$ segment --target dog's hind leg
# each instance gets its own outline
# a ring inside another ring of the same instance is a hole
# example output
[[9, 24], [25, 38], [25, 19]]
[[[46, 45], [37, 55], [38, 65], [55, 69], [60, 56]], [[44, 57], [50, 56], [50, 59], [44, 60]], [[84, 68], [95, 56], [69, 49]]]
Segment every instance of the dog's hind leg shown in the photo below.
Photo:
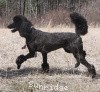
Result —
[[[65, 52], [70, 53], [72, 53], [73, 52], [70, 46], [64, 48]], [[78, 62], [75, 64], [75, 68], [76, 68], [80, 65], [80, 61], [76, 60]]]
[[47, 53], [43, 52], [42, 55], [43, 59], [42, 68], [44, 72], [48, 72], [49, 70], [49, 64], [47, 62]]
[[85, 51], [84, 51], [81, 49], [76, 49], [78, 50], [76, 54], [76, 52], [73, 52], [73, 54], [77, 61], [79, 62], [88, 68], [89, 73], [91, 73], [93, 79], [94, 76], [95, 78], [96, 73], [94, 65], [91, 64], [87, 62], [85, 58], [86, 54]]
[[[76, 59], [77, 63], [75, 64], [75, 68], [77, 68], [80, 64], [81, 63], [79, 59], [78, 61], [75, 55], [74, 56]], [[85, 51], [82, 51], [82, 55], [85, 59], [86, 53]]]

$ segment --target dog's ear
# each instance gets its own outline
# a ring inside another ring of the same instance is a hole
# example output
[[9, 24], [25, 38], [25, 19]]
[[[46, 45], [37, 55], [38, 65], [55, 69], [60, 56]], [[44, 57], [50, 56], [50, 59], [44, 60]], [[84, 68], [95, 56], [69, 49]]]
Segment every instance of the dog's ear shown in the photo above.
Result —
[[28, 27], [34, 26], [33, 25], [29, 20], [25, 19], [25, 21]]
[[22, 37], [28, 37], [31, 33], [32, 32], [30, 23], [28, 22], [22, 22], [21, 26], [20, 27], [21, 30], [19, 32]]
[[31, 26], [31, 22], [23, 22], [21, 25], [21, 29], [27, 31], [31, 28], [32, 24]]
[[[26, 20], [28, 19], [24, 17], [24, 21], [23, 21], [22, 25], [25, 25], [23, 27], [26, 29], [31, 28], [31, 26], [33, 26], [31, 22], [28, 20]], [[25, 28], [25, 26], [26, 26], [26, 27]]]

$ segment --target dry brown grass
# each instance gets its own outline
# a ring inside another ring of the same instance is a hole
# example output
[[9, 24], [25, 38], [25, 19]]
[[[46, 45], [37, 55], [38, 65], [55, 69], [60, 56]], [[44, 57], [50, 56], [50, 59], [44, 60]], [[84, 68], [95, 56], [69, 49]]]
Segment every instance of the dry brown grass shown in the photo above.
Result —
[[[74, 66], [76, 62], [74, 58], [71, 54], [66, 53], [61, 49], [54, 51], [48, 54], [48, 61], [50, 65], [50, 71], [48, 74], [44, 74], [41, 69], [42, 59], [42, 57], [40, 53], [38, 53], [38, 57], [31, 59], [28, 60], [24, 63], [23, 64], [20, 70], [17, 70], [16, 67], [15, 61], [17, 56], [21, 54], [27, 54], [28, 52], [28, 50], [27, 49], [23, 50], [20, 48], [25, 44], [25, 40], [24, 39], [20, 37], [18, 33], [12, 34], [9, 29], [0, 29], [0, 92], [59, 92], [63, 90], [61, 88], [58, 91], [57, 89], [53, 90], [48, 89], [44, 90], [41, 89], [43, 88], [35, 88], [34, 86], [30, 87], [29, 88], [29, 84], [30, 80], [33, 84], [36, 84], [44, 86], [57, 86], [57, 84], [61, 87], [61, 86], [65, 87], [66, 85], [68, 88], [68, 90], [62, 92], [99, 92], [100, 90], [100, 75], [99, 77], [100, 71], [100, 48], [99, 50], [100, 44], [100, 28], [89, 28], [89, 32], [86, 36], [82, 37], [84, 45], [84, 49], [85, 49], [87, 53], [87, 58], [86, 56], [87, 61], [95, 65], [97, 72], [97, 79], [91, 79], [91, 77], [87, 76], [87, 69], [82, 65], [81, 65], [76, 69], [75, 70]], [[53, 28], [52, 28], [49, 26], [46, 27], [48, 28], [38, 28], [44, 31], [55, 32], [74, 32], [74, 28], [64, 27], [65, 26], [60, 26]]]

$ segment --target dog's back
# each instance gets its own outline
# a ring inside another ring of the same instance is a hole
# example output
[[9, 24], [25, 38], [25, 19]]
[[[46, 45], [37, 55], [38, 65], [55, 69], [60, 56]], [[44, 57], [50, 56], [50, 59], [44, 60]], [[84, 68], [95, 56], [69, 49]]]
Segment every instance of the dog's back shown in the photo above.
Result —
[[43, 32], [39, 30], [37, 30], [33, 28], [32, 31], [33, 32], [31, 37], [32, 41], [31, 43], [32, 43], [36, 46], [38, 47], [36, 47], [37, 51], [41, 52], [43, 50], [47, 52], [49, 52], [57, 49], [66, 47], [66, 46], [70, 45], [75, 42], [78, 38], [81, 40], [81, 37], [75, 33], [68, 32], [64, 32], [58, 33], [59, 32], [55, 33]]

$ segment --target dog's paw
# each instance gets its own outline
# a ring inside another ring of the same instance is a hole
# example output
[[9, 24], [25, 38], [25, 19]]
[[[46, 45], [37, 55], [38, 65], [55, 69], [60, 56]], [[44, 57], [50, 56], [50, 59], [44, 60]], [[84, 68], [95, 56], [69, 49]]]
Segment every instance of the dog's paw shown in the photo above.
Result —
[[16, 59], [17, 69], [20, 69], [21, 65], [25, 60], [26, 62], [26, 59], [24, 55], [21, 55]]
[[49, 64], [47, 63], [43, 63], [42, 66], [43, 71], [46, 73], [50, 72], [49, 71]]
[[92, 78], [95, 78], [96, 74], [96, 71], [94, 66], [92, 64], [91, 66], [88, 70], [91, 75]]

